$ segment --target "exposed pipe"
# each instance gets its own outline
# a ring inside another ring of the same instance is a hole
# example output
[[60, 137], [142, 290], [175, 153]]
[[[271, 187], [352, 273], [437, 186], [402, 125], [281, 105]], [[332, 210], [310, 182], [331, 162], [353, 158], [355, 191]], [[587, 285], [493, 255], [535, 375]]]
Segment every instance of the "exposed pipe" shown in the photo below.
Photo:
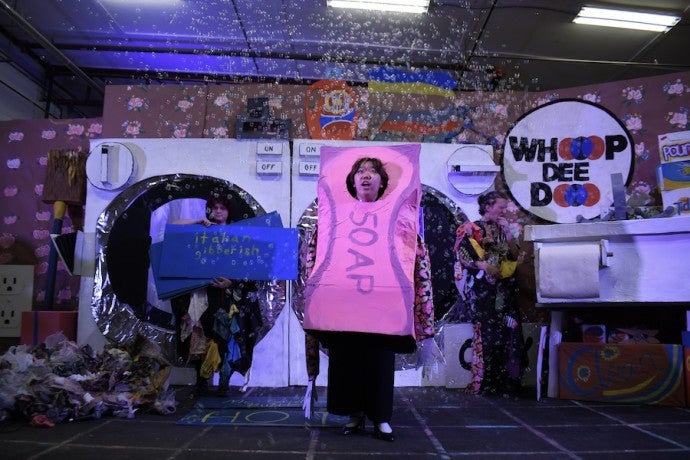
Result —
[[50, 107], [52, 98], [53, 88], [53, 78], [49, 78], [48, 81], [48, 87], [46, 91], [46, 99], [44, 111], [44, 118], [49, 118], [50, 114]]
[[[245, 26], [239, 11], [235, 0], [232, 0], [232, 6], [238, 21], [239, 21], [240, 26], [245, 42], [246, 50], [251, 53], [251, 45], [246, 31]], [[252, 57], [253, 62], [255, 70], [257, 75], [259, 74], [259, 68], [256, 59], [256, 57]]]
[[628, 67], [645, 67], [651, 69], [673, 70], [680, 71], [690, 70], [690, 66], [684, 64], [672, 63], [646, 62], [621, 61], [611, 60], [601, 60], [570, 58], [565, 58], [553, 56], [535, 55], [520, 53], [498, 52], [485, 51], [481, 53], [476, 53], [474, 57], [489, 59], [519, 59], [550, 62], [564, 62], [569, 63], [592, 64], [610, 65]]
[[100, 84], [91, 78], [85, 73], [71, 60], [28, 22], [15, 10], [3, 0], [0, 0], [0, 5], [12, 20], [13, 20], [47, 50], [54, 54], [72, 72], [100, 94], [104, 96], [104, 87]]
[[471, 60], [476, 56], [476, 51], [479, 43], [486, 30], [487, 25], [496, 7], [497, 0], [494, 0], [491, 5], [487, 14], [474, 41], [472, 48], [467, 55], [463, 58], [464, 64], [462, 67], [459, 80], [462, 81], [464, 80], [464, 76], [470, 67]]
[[[365, 66], [370, 65], [384, 65], [423, 68], [442, 70], [453, 72], [467, 72], [473, 70], [464, 64], [443, 62], [401, 60], [377, 58], [366, 58], [342, 56], [325, 59], [321, 56], [307, 54], [263, 51], [205, 50], [199, 51], [191, 50], [187, 51], [178, 49], [174, 51], [178, 55], [186, 54], [193, 55], [203, 54], [211, 56], [242, 57], [291, 60], [296, 61], [302, 60], [316, 62], [347, 63]], [[474, 51], [472, 57], [492, 60], [509, 59], [521, 59], [548, 62], [560, 62], [647, 68], [651, 69], [681, 71], [690, 70], [690, 66], [677, 63], [643, 62], [565, 58], [555, 56], [537, 55], [499, 51], [484, 51], [480, 52]], [[93, 45], [87, 49], [93, 52], [103, 51], [146, 52], [161, 54], [171, 52], [170, 48], [133, 47], [114, 45]], [[150, 74], [150, 71], [140, 71], [136, 69], [128, 69], [90, 68], [89, 72], [102, 78], [124, 78], [141, 73]], [[161, 69], [155, 73], [178, 77], [189, 74], [193, 80], [200, 78], [204, 81], [209, 79], [208, 74], [203, 73], [174, 71]], [[252, 76], [215, 72], [215, 79], [222, 80], [229, 78], [252, 78]], [[63, 49], [85, 50], [84, 45], [62, 44]], [[285, 80], [300, 80], [298, 79], [280, 77]], [[265, 78], [276, 78], [264, 74]], [[59, 72], [60, 68], [55, 68], [54, 72]]]
[[[71, 89], [66, 88], [61, 85], [53, 78], [53, 74], [49, 74], [40, 78], [32, 73], [23, 66], [15, 59], [9, 56], [10, 50], [2, 50], [0, 53], [0, 62], [10, 65], [14, 71], [22, 75], [27, 81], [43, 90], [45, 95], [45, 88], [48, 84], [52, 86], [50, 93], [55, 95], [57, 90], [66, 95], [66, 102], [61, 103], [55, 96], [51, 96], [51, 100], [54, 105], [64, 104], [74, 106], [74, 101], [78, 99], [72, 95]], [[10, 44], [21, 50], [26, 55], [35, 62], [41, 61], [40, 56], [35, 53], [29, 48], [23, 48], [24, 44], [16, 37], [10, 34], [4, 27], [0, 26], [0, 35], [4, 36], [8, 39]], [[25, 96], [19, 91], [13, 88], [12, 90], [37, 107], [40, 107], [42, 111], [44, 107], [33, 102], [31, 98]], [[64, 69], [65, 75], [73, 75], [67, 68], [60, 66], [60, 69]], [[81, 116], [86, 117], [84, 112], [73, 107], [76, 112], [81, 113]], [[52, 113], [48, 116], [59, 118], [59, 115], [53, 115]], [[77, 104], [81, 106], [86, 104]], [[40, 66], [44, 65], [40, 62]], [[10, 87], [5, 83], [8, 88]]]

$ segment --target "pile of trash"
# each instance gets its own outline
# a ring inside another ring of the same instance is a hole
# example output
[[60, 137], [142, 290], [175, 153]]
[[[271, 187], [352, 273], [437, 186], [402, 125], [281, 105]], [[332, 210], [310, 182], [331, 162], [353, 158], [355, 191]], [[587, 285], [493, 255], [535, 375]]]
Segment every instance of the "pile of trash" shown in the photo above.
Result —
[[26, 345], [13, 346], [0, 357], [0, 421], [12, 418], [24, 419], [34, 426], [51, 427], [58, 423], [108, 416], [134, 418], [136, 412], [145, 409], [166, 415], [175, 412], [176, 404], [173, 390], [167, 387], [172, 366], [162, 355], [158, 346], [144, 337], [138, 337], [126, 344], [105, 346], [102, 352], [97, 353], [88, 345], [80, 347], [60, 333], [49, 336], [41, 345], [33, 347]]

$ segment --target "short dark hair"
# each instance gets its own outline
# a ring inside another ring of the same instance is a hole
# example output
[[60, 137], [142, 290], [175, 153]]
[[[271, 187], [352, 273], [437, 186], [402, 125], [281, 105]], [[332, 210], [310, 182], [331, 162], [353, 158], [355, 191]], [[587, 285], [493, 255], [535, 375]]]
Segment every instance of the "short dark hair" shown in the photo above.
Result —
[[229, 214], [231, 207], [229, 198], [221, 196], [213, 196], [208, 198], [206, 202], [206, 214], [207, 218], [210, 218], [212, 213], [213, 208], [216, 204], [220, 204], [224, 206], [228, 212], [228, 216], [226, 222], [223, 224], [227, 224], [230, 219], [230, 214]]
[[505, 193], [498, 191], [491, 191], [478, 197], [479, 212], [480, 216], [485, 214], [486, 207], [491, 206], [499, 199], [509, 199]]
[[377, 158], [369, 157], [362, 157], [355, 162], [346, 178], [347, 191], [355, 198], [357, 197], [356, 190], [354, 184], [354, 177], [357, 171], [364, 162], [371, 162], [375, 170], [377, 171], [381, 178], [381, 186], [378, 192], [377, 199], [378, 199], [382, 196], [386, 189], [389, 181], [389, 176], [381, 160]]

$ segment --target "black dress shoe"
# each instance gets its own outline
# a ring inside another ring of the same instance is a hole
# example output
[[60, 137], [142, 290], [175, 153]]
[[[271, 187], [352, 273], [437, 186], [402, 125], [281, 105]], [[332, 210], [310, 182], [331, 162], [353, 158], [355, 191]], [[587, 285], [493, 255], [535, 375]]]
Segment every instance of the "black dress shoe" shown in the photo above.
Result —
[[387, 433], [382, 432], [379, 428], [377, 424], [375, 424], [374, 427], [374, 433], [373, 435], [375, 439], [377, 439], [389, 442], [393, 442], [394, 440], [394, 434], [393, 432]]
[[365, 423], [365, 417], [361, 417], [355, 424], [351, 422], [343, 426], [342, 430], [342, 434], [346, 436], [357, 434], [364, 431]]

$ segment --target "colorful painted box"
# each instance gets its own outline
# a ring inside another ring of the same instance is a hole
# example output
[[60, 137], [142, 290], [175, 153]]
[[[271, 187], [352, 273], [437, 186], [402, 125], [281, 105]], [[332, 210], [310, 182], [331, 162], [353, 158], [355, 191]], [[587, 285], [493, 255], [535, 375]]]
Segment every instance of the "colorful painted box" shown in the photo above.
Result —
[[664, 208], [673, 207], [675, 215], [686, 217], [690, 217], [690, 176], [688, 172], [690, 168], [690, 131], [683, 131], [658, 135], [658, 140], [660, 159], [660, 164], [657, 168], [657, 181], [662, 198]]
[[567, 399], [676, 406], [686, 406], [686, 391], [684, 381], [684, 354], [682, 345], [664, 344], [592, 344], [563, 342], [558, 347], [559, 370], [559, 398]]

